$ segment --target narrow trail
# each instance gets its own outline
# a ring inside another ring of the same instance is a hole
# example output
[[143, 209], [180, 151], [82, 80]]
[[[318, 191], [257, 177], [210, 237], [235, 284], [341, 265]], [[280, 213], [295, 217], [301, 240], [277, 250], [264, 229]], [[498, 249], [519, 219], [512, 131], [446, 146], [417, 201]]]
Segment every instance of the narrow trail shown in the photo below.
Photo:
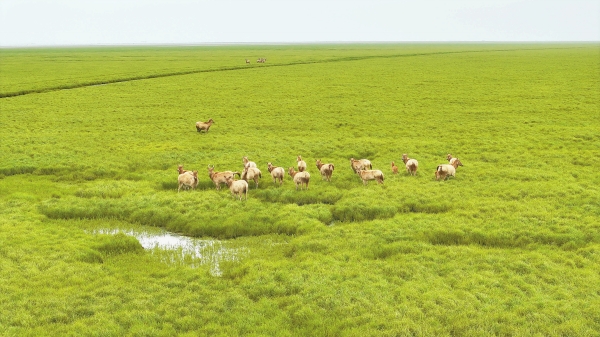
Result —
[[69, 84], [52, 87], [19, 91], [13, 92], [0, 93], [0, 99], [25, 95], [89, 87], [94, 86], [132, 81], [152, 79], [193, 74], [217, 72], [225, 71], [250, 70], [274, 67], [283, 67], [312, 64], [319, 64], [376, 59], [428, 56], [456, 54], [476, 53], [499, 52], [505, 52], [539, 50], [576, 49], [583, 47], [555, 47], [553, 48], [533, 48], [511, 49], [470, 50], [466, 51], [446, 51], [426, 53], [416, 53], [383, 55], [378, 55], [347, 57], [336, 58], [324, 60], [306, 61], [301, 61], [278, 64], [266, 64], [259, 67], [237, 66], [208, 69], [201, 69], [159, 73], [154, 74], [133, 76], [103, 80], [99, 80], [75, 84]]

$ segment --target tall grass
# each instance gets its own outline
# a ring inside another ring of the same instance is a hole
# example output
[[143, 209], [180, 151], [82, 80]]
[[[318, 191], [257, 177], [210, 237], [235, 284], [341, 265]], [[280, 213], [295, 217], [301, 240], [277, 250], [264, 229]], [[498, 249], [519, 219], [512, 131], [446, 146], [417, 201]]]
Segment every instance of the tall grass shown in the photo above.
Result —
[[[600, 179], [594, 164], [599, 162], [600, 49], [597, 44], [527, 44], [373, 45], [356, 45], [2, 50], [0, 92], [0, 210], [0, 335], [280, 335], [396, 336], [503, 335], [594, 336], [599, 329], [597, 266], [600, 261]], [[207, 265], [167, 264], [156, 254], [143, 251], [136, 239], [122, 235], [93, 235], [86, 229], [138, 226], [155, 226], [185, 235], [224, 239], [248, 253], [238, 260], [222, 262], [217, 277]], [[208, 177], [207, 164], [219, 170], [241, 170], [243, 155], [256, 162], [264, 174], [257, 189], [251, 184], [248, 201], [236, 201], [225, 186], [218, 192]], [[266, 170], [267, 161], [286, 168], [296, 165], [297, 154], [306, 159], [311, 177], [309, 190], [297, 191], [288, 175], [282, 187], [274, 185]], [[368, 158], [386, 175], [384, 185], [363, 184], [350, 168], [350, 158]], [[449, 152], [462, 161], [455, 178], [436, 182], [432, 173]], [[177, 193], [177, 164], [199, 171], [199, 188]], [[390, 161], [400, 163], [403, 152], [420, 161], [417, 176], [390, 173]], [[316, 158], [336, 164], [331, 183], [321, 179], [315, 165]], [[196, 133], [193, 123], [211, 118], [216, 122], [207, 134]], [[268, 64], [245, 66], [243, 59], [267, 56]]]

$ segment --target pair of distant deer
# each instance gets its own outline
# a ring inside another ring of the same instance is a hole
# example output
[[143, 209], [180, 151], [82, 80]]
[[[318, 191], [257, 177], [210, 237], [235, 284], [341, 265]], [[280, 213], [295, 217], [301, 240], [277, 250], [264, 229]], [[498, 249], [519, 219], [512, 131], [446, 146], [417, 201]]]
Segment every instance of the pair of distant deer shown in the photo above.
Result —
[[[259, 58], [258, 60], [257, 58], [257, 63], [264, 63], [266, 62], [266, 58]], [[246, 64], [250, 64], [251, 63], [249, 59], [245, 59]]]

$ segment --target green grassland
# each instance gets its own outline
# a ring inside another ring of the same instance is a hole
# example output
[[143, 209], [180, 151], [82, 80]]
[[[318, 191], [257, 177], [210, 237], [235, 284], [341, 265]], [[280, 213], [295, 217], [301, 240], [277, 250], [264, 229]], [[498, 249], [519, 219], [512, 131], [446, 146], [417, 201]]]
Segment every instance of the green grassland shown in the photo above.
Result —
[[[369, 44], [361, 45], [313, 45], [43, 49], [0, 49], [0, 336], [69, 335], [111, 336], [234, 335], [267, 336], [597, 336], [600, 326], [600, 48], [598, 44]], [[90, 228], [125, 228], [148, 225], [191, 236], [218, 239], [245, 252], [238, 260], [221, 263], [222, 276], [211, 275], [209, 267], [166, 263], [127, 235], [91, 234]], [[219, 170], [241, 170], [243, 155], [256, 162], [264, 175], [257, 190], [251, 185], [248, 201], [236, 201], [225, 188], [217, 192], [207, 175], [207, 164]], [[266, 169], [267, 161], [284, 168], [295, 166], [297, 154], [307, 161], [312, 176], [309, 191], [296, 191], [289, 175], [281, 188], [274, 185]], [[368, 158], [385, 174], [385, 183], [364, 185], [350, 169], [350, 158]], [[454, 179], [436, 182], [433, 172], [449, 152], [463, 162]], [[200, 172], [199, 189], [177, 193], [177, 164]], [[331, 183], [321, 180], [316, 168], [315, 159], [336, 164]], [[406, 174], [400, 162], [403, 153], [420, 161], [417, 177]], [[194, 123], [212, 118], [216, 121], [207, 134], [196, 132]], [[401, 174], [391, 175], [391, 160], [400, 166]], [[267, 64], [256, 64], [257, 57], [267, 57]]]

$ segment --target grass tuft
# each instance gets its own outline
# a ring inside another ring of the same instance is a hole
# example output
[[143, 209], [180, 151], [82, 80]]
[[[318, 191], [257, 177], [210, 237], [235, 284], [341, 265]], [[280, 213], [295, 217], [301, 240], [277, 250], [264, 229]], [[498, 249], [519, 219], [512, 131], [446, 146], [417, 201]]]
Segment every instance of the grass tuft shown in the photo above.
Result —
[[364, 202], [341, 202], [332, 207], [332, 221], [351, 222], [355, 222], [379, 219], [385, 219], [393, 217], [398, 213], [398, 209], [396, 206], [388, 204], [368, 204]]
[[101, 253], [97, 250], [91, 249], [87, 249], [81, 253], [78, 257], [77, 259], [80, 261], [88, 263], [103, 263], [103, 257]]
[[[143, 247], [141, 245], [136, 238], [126, 235], [122, 233], [118, 233], [113, 235], [99, 235], [99, 243], [94, 247], [97, 251], [107, 256], [111, 256], [129, 253], [140, 253], [144, 251]], [[87, 252], [84, 256], [97, 262], [97, 257], [92, 253]]]
[[20, 166], [16, 167], [0, 168], [0, 174], [4, 175], [5, 176], [9, 176], [21, 174], [25, 174], [32, 173], [36, 171], [36, 167], [30, 166]]
[[334, 204], [343, 197], [343, 193], [335, 188], [321, 188], [317, 190], [313, 189], [312, 190], [298, 191], [287, 188], [272, 188], [253, 190], [251, 192], [255, 197], [267, 202], [276, 203], [284, 203], [301, 205], [318, 204], [327, 204], [332, 205]]

